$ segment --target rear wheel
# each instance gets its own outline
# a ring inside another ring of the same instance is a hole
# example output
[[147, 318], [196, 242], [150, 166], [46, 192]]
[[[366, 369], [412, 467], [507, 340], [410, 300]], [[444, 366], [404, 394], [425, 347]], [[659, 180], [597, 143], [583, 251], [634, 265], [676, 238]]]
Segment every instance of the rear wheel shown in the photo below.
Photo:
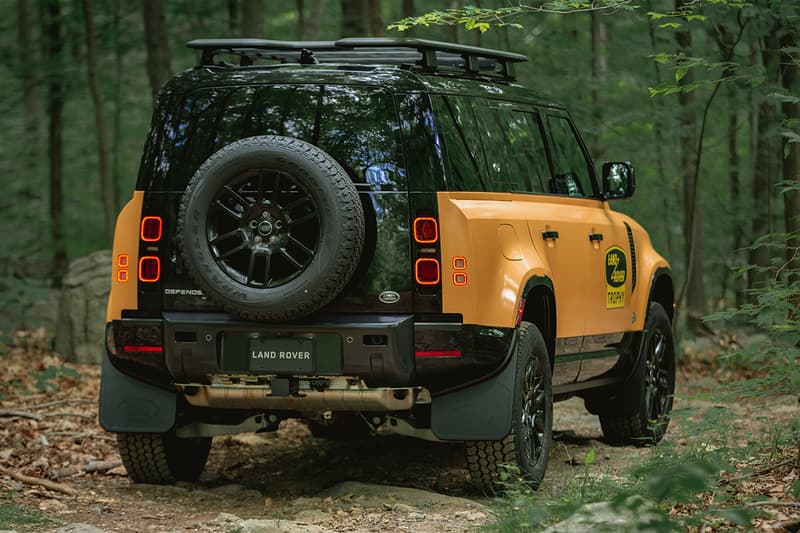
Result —
[[651, 303], [645, 325], [644, 335], [638, 359], [639, 363], [635, 373], [620, 392], [620, 396], [630, 399], [631, 405], [626, 406], [618, 405], [614, 408], [605, 410], [599, 415], [601, 425], [605, 439], [612, 444], [631, 444], [642, 446], [657, 444], [663, 437], [669, 424], [669, 415], [672, 408], [675, 382], [675, 365], [674, 342], [669, 316], [659, 303]]
[[195, 481], [203, 470], [210, 450], [212, 439], [208, 437], [181, 439], [171, 433], [117, 433], [117, 441], [121, 458], [131, 480], [138, 483], [170, 484], [180, 481]]
[[538, 488], [544, 476], [552, 443], [553, 400], [552, 394], [551, 371], [548, 354], [543, 338], [535, 325], [524, 321], [520, 327], [516, 361], [516, 373], [512, 412], [511, 432], [502, 440], [467, 442], [467, 463], [471, 476], [481, 490], [488, 494], [492, 494], [503, 489], [504, 483], [509, 477], [519, 476], [533, 488]]

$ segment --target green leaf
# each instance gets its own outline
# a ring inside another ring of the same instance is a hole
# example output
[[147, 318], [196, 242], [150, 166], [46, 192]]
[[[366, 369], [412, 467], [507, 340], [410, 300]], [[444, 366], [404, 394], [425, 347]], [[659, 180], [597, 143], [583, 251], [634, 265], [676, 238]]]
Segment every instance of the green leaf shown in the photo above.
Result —
[[675, 80], [676, 82], [680, 82], [687, 74], [689, 69], [685, 66], [681, 66], [676, 69], [675, 74]]
[[583, 462], [584, 466], [588, 466], [592, 464], [594, 461], [596, 456], [595, 455], [595, 451], [591, 448], [586, 454]]
[[667, 29], [665, 28], [673, 29], [677, 29], [681, 28], [682, 24], [675, 22], [667, 22], [659, 25], [660, 30], [661, 29]]

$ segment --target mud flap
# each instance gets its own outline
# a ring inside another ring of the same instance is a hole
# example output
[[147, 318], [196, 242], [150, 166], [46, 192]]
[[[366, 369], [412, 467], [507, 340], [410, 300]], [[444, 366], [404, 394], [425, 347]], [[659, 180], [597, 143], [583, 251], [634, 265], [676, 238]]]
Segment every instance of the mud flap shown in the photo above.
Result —
[[511, 431], [511, 424], [514, 384], [517, 364], [516, 344], [514, 345], [505, 368], [493, 378], [454, 392], [432, 398], [431, 429], [435, 436], [442, 440], [501, 440]]
[[130, 377], [117, 370], [110, 362], [108, 353], [104, 350], [100, 391], [99, 414], [100, 424], [106, 431], [117, 432], [160, 433], [169, 431], [175, 423], [177, 394], [153, 386]]

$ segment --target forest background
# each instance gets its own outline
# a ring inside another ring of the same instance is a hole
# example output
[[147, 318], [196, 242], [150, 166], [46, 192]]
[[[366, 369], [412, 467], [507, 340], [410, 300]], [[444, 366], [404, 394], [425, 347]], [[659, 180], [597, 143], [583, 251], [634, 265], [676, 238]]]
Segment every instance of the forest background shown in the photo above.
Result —
[[614, 207], [635, 216], [649, 231], [656, 248], [672, 262], [689, 331], [702, 330], [701, 318], [709, 311], [746, 303], [746, 291], [771, 284], [777, 270], [791, 284], [798, 261], [796, 233], [800, 208], [800, 104], [798, 100], [798, 7], [795, 2], [720, 0], [701, 1], [609, 0], [517, 4], [486, 0], [465, 7], [462, 0], [213, 0], [141, 0], [21, 0], [0, 2], [0, 171], [3, 192], [0, 203], [0, 294], [12, 301], [20, 284], [58, 286], [70, 260], [110, 246], [115, 218], [133, 188], [155, 94], [168, 77], [197, 63], [196, 53], [183, 45], [190, 39], [206, 37], [257, 37], [277, 39], [330, 40], [345, 36], [400, 36], [440, 39], [524, 53], [531, 59], [517, 70], [520, 82], [569, 107], [597, 162], [629, 159], [637, 169], [637, 193], [632, 201], [615, 203]]

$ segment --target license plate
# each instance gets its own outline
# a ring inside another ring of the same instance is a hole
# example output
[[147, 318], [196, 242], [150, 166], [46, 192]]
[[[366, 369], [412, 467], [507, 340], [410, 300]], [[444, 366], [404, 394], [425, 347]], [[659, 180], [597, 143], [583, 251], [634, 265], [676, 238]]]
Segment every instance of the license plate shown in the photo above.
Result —
[[314, 341], [306, 338], [269, 338], [265, 339], [251, 339], [249, 358], [250, 370], [285, 373], [292, 372], [312, 372], [314, 368]]

